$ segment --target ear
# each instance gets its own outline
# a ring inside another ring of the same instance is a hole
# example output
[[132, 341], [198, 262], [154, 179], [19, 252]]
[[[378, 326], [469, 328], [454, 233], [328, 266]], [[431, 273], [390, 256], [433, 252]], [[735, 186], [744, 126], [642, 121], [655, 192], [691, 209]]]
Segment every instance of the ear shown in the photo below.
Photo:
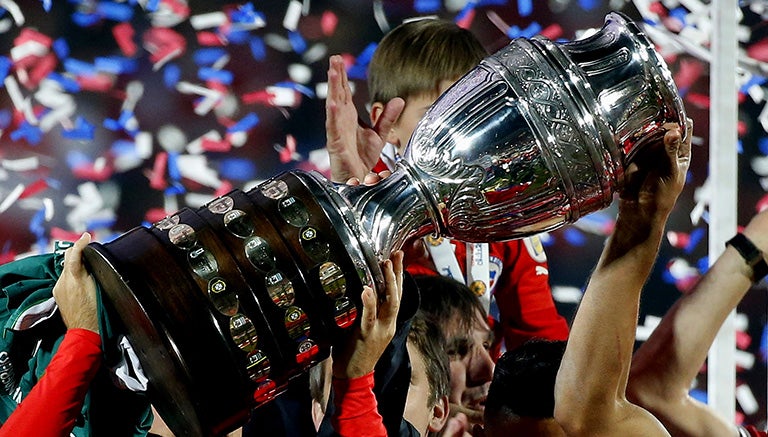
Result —
[[433, 432], [438, 432], [442, 430], [446, 423], [449, 417], [449, 402], [447, 396], [440, 397], [432, 408], [432, 416], [429, 422], [428, 431]]

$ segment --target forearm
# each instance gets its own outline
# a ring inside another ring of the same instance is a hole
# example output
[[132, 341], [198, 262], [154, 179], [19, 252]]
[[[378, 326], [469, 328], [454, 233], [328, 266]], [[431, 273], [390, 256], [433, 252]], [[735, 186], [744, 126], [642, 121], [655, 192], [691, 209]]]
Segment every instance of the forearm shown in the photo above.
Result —
[[100, 366], [101, 360], [101, 346], [99, 334], [83, 329], [72, 329], [67, 331], [57, 351], [46, 368], [45, 373], [0, 429], [0, 436], [36, 435], [45, 436], [67, 435], [73, 428], [82, 408], [89, 386]]
[[705, 408], [687, 396], [691, 382], [696, 376], [721, 325], [751, 286], [751, 270], [734, 248], [728, 246], [725, 251], [689, 294], [680, 298], [664, 317], [661, 323], [650, 337], [637, 351], [632, 363], [628, 392], [633, 401], [655, 413], [670, 429], [677, 429], [679, 435], [701, 435], [708, 430], [713, 430], [709, 435], [727, 435], [733, 427], [725, 423], [717, 416], [707, 421], [707, 414], [700, 414], [699, 410]]
[[663, 220], [653, 222], [648, 226], [636, 225], [630, 215], [624, 222], [620, 213], [615, 233], [610, 239], [592, 276], [573, 323], [568, 343], [556, 383], [556, 408], [560, 414], [559, 419], [574, 423], [576, 427], [599, 427], [601, 423], [614, 423], [618, 421], [615, 414], [622, 414], [621, 403], [625, 401], [624, 392], [633, 349], [641, 290], [653, 265], [663, 233]]

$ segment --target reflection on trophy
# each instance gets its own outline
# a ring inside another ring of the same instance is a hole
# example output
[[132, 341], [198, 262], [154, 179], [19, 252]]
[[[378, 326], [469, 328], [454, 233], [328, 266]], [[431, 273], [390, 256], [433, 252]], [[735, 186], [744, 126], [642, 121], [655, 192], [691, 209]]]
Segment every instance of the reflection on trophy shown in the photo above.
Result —
[[218, 435], [243, 425], [250, 410], [278, 396], [290, 380], [328, 356], [332, 340], [356, 322], [362, 285], [384, 286], [379, 263], [411, 238], [435, 234], [466, 241], [498, 241], [519, 238], [555, 229], [609, 205], [623, 181], [624, 167], [645, 145], [663, 136], [663, 123], [677, 123], [685, 134], [685, 113], [668, 69], [641, 31], [623, 16], [612, 12], [599, 33], [578, 41], [558, 45], [542, 37], [515, 40], [464, 76], [434, 103], [417, 127], [394, 174], [374, 187], [336, 187], [317, 174], [298, 171], [285, 172], [246, 192], [235, 190], [196, 210], [185, 208], [148, 228], [138, 227], [105, 244], [91, 243], [85, 255], [106, 297], [105, 306], [131, 343], [150, 382], [149, 396], [165, 421], [177, 435]]

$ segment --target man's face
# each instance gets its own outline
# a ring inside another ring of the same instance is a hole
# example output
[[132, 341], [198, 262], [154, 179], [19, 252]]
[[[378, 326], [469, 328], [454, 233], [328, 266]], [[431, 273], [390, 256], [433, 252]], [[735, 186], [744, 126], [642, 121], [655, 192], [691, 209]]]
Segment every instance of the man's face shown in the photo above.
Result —
[[492, 340], [492, 333], [484, 317], [478, 313], [474, 324], [471, 330], [467, 332], [459, 328], [457, 317], [453, 318], [450, 323], [444, 326], [444, 333], [448, 341], [448, 354], [450, 358], [450, 384], [451, 388], [449, 397], [451, 414], [462, 412], [466, 414], [470, 422], [482, 424], [484, 405], [493, 375], [494, 363], [489, 352]]
[[421, 435], [427, 435], [427, 431], [438, 431], [440, 430], [430, 429], [430, 423], [434, 415], [432, 397], [428, 379], [424, 357], [416, 346], [409, 340], [407, 343], [407, 348], [411, 364], [411, 378], [404, 411], [403, 417], [417, 429]]
[[429, 108], [442, 93], [456, 81], [443, 80], [440, 84], [437, 94], [426, 94], [418, 96], [407, 97], [405, 106], [397, 122], [393, 128], [388, 141], [396, 145], [400, 154], [402, 154], [417, 124]]

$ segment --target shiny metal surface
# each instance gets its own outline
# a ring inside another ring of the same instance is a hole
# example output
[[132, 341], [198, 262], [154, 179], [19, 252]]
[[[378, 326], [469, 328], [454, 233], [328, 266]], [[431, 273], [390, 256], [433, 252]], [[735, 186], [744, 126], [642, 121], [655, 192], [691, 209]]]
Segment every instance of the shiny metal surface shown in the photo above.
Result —
[[428, 195], [435, 232], [464, 241], [493, 241], [519, 238], [556, 228], [609, 205], [623, 181], [623, 169], [634, 154], [663, 135], [662, 125], [669, 122], [678, 123], [685, 133], [685, 113], [671, 75], [651, 44], [635, 25], [618, 13], [607, 15], [605, 26], [590, 38], [559, 45], [538, 36], [530, 40], [518, 39], [485, 60], [461, 79], [437, 100], [417, 126], [400, 164], [413, 182], [421, 186], [417, 191]]

